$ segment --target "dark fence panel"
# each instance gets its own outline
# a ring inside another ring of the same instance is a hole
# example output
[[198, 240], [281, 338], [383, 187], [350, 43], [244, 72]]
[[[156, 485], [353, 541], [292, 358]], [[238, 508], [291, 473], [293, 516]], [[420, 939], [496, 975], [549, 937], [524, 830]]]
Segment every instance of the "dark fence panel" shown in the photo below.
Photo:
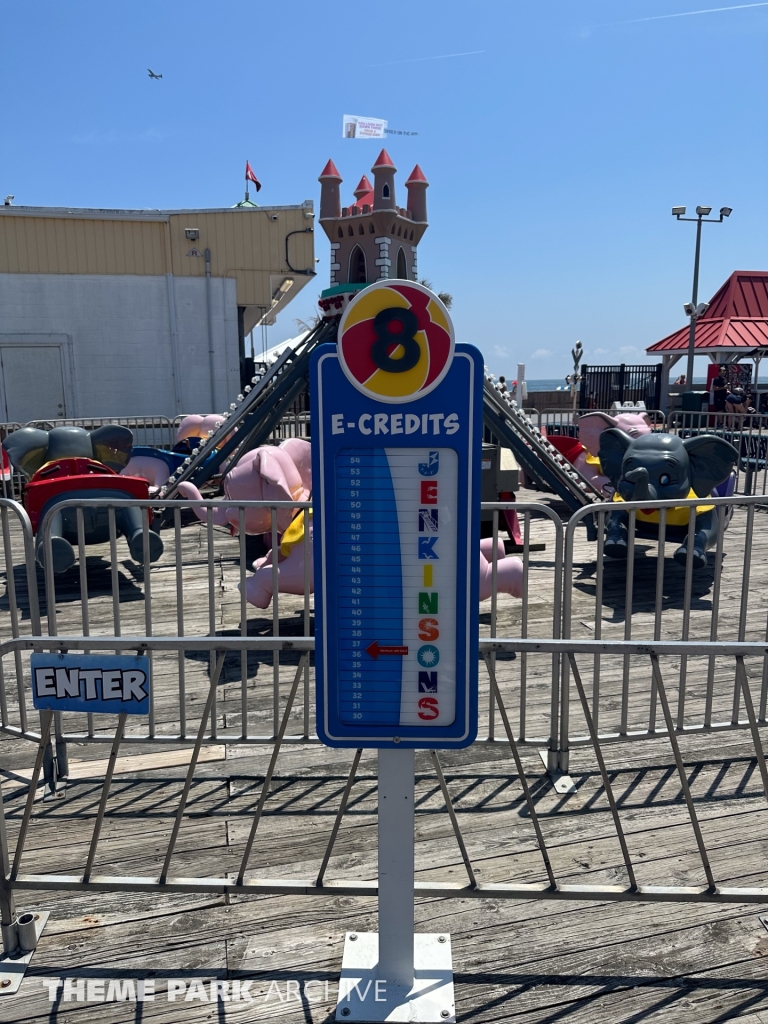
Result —
[[647, 408], [659, 408], [661, 396], [661, 364], [659, 364], [583, 366], [580, 396], [580, 406], [585, 409], [610, 409], [615, 402], [644, 401]]

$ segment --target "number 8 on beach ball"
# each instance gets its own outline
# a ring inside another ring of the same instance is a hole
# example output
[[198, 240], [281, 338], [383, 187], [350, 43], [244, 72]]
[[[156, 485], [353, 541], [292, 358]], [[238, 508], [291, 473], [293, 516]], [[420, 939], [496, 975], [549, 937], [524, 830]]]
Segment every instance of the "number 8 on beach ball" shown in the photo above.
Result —
[[436, 295], [422, 285], [404, 281], [380, 281], [361, 291], [345, 310], [339, 326], [338, 347], [341, 365], [348, 379], [359, 391], [380, 402], [401, 403], [418, 399], [432, 391], [444, 378], [450, 367], [454, 350], [454, 330], [446, 308]]

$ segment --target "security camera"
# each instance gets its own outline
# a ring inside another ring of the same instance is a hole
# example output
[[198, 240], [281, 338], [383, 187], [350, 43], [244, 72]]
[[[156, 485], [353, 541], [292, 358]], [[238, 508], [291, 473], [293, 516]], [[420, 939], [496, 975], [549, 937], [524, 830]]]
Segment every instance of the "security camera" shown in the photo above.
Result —
[[683, 307], [686, 315], [690, 317], [694, 315], [695, 309], [692, 303], [686, 302]]
[[277, 221], [278, 219], [278, 215], [276, 214], [273, 214], [269, 216], [272, 221]]

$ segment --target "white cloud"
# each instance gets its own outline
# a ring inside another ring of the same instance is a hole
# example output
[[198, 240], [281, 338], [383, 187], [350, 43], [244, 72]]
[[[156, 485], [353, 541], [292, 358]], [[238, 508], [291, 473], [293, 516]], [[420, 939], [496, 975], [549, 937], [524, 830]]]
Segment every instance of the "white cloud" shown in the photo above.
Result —
[[533, 359], [543, 359], [551, 357], [552, 353], [549, 349], [541, 348], [533, 352], [530, 358]]
[[636, 356], [641, 355], [640, 350], [633, 346], [623, 346], [620, 350], [621, 356]]
[[498, 344], [494, 346], [494, 353], [499, 357], [503, 358], [509, 355], [508, 349], [505, 347]]
[[603, 348], [597, 348], [592, 350], [592, 354], [598, 356], [609, 355], [611, 354], [611, 350]]

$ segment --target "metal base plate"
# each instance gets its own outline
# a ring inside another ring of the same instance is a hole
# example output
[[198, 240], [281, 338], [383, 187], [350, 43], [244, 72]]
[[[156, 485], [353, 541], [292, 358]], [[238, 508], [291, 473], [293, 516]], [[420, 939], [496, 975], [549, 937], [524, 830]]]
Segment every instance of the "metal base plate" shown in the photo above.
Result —
[[[13, 994], [19, 990], [27, 968], [31, 961], [34, 954], [34, 950], [22, 953], [16, 957], [6, 955], [0, 952], [0, 997]], [[36, 932], [38, 940], [50, 915], [48, 911], [37, 911]]]
[[411, 989], [393, 984], [378, 976], [378, 933], [346, 933], [335, 1021], [362, 1022], [456, 1022], [450, 934], [414, 934], [414, 961], [415, 981]]
[[577, 791], [576, 786], [570, 775], [552, 770], [548, 767], [549, 755], [549, 751], [545, 750], [539, 750], [539, 755], [553, 782], [554, 789], [558, 794], [565, 795], [572, 794]]

